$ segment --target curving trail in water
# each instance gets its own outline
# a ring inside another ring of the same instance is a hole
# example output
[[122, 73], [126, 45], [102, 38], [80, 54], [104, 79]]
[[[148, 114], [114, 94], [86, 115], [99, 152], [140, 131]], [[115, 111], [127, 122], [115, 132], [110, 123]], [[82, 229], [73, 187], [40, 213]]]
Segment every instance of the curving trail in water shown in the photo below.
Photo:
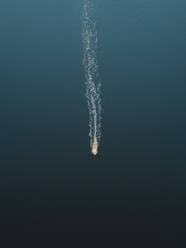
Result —
[[89, 129], [90, 143], [92, 154], [96, 155], [98, 151], [98, 146], [100, 141], [101, 135], [101, 83], [99, 77], [97, 58], [96, 49], [97, 51], [97, 40], [98, 42], [97, 36], [96, 23], [94, 19], [93, 12], [93, 2], [90, 0], [84, 0], [83, 11], [83, 29], [82, 33], [83, 39], [83, 47], [84, 53], [83, 62], [85, 74], [86, 96], [88, 104], [89, 116]]

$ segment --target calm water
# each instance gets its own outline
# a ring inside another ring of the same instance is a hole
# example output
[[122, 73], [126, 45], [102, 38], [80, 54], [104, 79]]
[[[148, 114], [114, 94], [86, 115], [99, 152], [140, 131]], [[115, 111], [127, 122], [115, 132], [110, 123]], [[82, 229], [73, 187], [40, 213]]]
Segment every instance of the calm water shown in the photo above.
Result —
[[124, 0], [95, 0], [99, 43], [98, 55], [102, 84], [103, 120], [103, 133], [100, 154], [95, 158], [90, 153], [88, 130], [88, 114], [85, 96], [84, 74], [82, 63], [82, 49], [81, 22], [82, 0], [56, 0], [50, 1], [0, 0], [0, 47], [1, 51], [0, 62], [0, 99], [1, 105], [0, 139], [1, 225], [5, 228], [16, 228], [27, 231], [111, 230], [136, 231], [185, 231], [185, 209], [186, 171], [185, 143], [186, 137], [185, 95], [186, 69], [186, 0]]

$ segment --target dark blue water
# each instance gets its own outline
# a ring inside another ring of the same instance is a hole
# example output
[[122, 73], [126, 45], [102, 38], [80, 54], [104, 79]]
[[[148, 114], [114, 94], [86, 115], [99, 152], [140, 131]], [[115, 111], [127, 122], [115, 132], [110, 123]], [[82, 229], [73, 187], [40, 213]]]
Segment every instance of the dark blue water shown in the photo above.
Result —
[[90, 152], [88, 131], [88, 113], [85, 96], [84, 73], [82, 63], [82, 50], [81, 21], [82, 1], [78, 0], [29, 1], [21, 0], [0, 0], [0, 96], [1, 115], [0, 130], [0, 172], [1, 218], [0, 223], [3, 228], [30, 231], [145, 231], [174, 232], [185, 231], [185, 212], [186, 170], [185, 143], [186, 137], [185, 96], [186, 85], [186, 2], [182, 0], [124, 0], [96, 0], [95, 5], [99, 42], [98, 55], [102, 85], [103, 121], [102, 120], [103, 132], [99, 155], [93, 158]]

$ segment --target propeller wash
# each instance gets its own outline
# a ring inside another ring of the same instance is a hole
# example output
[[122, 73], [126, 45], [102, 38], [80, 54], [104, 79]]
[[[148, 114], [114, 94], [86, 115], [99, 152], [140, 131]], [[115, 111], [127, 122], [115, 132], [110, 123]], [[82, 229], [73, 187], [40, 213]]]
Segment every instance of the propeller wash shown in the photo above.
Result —
[[83, 62], [85, 74], [86, 94], [88, 104], [89, 116], [89, 131], [91, 151], [95, 156], [98, 152], [98, 146], [100, 141], [101, 135], [101, 96], [100, 98], [101, 90], [101, 83], [99, 77], [97, 58], [96, 52], [97, 50], [97, 40], [98, 42], [97, 36], [96, 23], [93, 16], [93, 5], [90, 0], [84, 0], [83, 11], [83, 29], [82, 33], [83, 39], [83, 50], [84, 54], [83, 58]]

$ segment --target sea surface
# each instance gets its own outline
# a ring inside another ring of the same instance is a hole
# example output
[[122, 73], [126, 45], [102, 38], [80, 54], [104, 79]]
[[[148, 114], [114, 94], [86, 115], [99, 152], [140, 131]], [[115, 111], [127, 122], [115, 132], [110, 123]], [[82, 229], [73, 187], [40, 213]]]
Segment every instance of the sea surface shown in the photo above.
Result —
[[98, 35], [98, 49], [97, 54], [102, 85], [102, 135], [98, 156], [90, 154], [88, 118], [89, 118], [85, 94], [82, 37], [82, 0], [0, 0], [0, 174], [0, 207], [1, 213], [0, 224], [5, 230], [14, 229], [27, 232], [54, 231], [114, 231], [137, 232], [177, 232], [186, 231], [185, 221], [186, 163], [185, 143], [186, 137], [186, 0], [94, 0]]

